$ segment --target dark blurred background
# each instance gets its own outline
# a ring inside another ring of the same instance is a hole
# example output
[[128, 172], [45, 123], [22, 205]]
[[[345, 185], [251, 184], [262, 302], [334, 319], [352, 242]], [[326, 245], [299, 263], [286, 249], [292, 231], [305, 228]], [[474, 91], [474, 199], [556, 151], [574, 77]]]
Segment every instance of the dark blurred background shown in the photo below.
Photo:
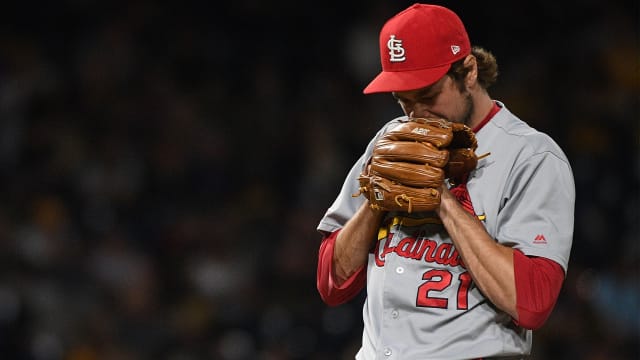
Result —
[[[336, 195], [349, 168], [381, 125], [401, 112], [389, 94], [363, 96], [361, 91], [379, 70], [377, 32], [388, 17], [414, 3], [406, 1], [281, 1], [181, 2], [70, 0], [55, 2], [20, 1], [2, 5], [0, 25], [0, 359], [36, 360], [219, 359], [223, 360], [352, 359], [360, 343], [362, 296], [334, 309], [323, 304], [315, 288], [319, 220]], [[437, 1], [455, 10], [466, 24], [472, 43], [494, 51], [502, 74], [490, 93], [531, 125], [551, 135], [563, 147], [573, 165], [577, 190], [575, 236], [567, 280], [557, 306], [546, 325], [534, 334], [533, 359], [639, 359], [640, 336], [639, 225], [640, 60], [637, 1], [581, 1], [507, 2]]]

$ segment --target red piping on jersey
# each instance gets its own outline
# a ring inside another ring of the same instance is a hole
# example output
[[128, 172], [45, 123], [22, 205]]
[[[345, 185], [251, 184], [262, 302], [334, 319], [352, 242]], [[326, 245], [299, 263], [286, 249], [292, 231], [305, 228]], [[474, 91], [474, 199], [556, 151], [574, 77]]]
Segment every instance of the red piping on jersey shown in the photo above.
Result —
[[476, 126], [471, 130], [475, 133], [476, 133], [490, 121], [497, 112], [501, 109], [499, 105], [494, 101], [494, 104], [490, 111], [484, 119]]

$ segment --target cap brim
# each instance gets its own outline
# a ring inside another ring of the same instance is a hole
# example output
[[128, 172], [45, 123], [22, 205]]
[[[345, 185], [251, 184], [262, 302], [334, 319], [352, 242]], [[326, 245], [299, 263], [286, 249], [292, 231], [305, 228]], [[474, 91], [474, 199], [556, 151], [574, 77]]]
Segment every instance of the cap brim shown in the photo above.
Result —
[[420, 89], [428, 86], [434, 83], [444, 76], [450, 68], [450, 63], [439, 67], [409, 71], [383, 71], [371, 81], [363, 91], [364, 94], [391, 92], [408, 91]]

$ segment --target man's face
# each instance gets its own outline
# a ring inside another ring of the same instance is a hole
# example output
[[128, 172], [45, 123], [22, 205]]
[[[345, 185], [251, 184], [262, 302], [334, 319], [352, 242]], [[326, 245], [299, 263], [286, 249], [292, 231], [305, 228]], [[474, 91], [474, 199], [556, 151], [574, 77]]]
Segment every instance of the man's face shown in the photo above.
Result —
[[396, 99], [406, 115], [413, 117], [435, 117], [444, 118], [452, 122], [463, 123], [469, 125], [470, 119], [473, 112], [473, 104], [470, 92], [465, 89], [461, 91], [454, 81], [450, 76], [446, 75], [433, 84], [427, 87], [415, 90], [398, 92], [393, 93], [394, 98]]

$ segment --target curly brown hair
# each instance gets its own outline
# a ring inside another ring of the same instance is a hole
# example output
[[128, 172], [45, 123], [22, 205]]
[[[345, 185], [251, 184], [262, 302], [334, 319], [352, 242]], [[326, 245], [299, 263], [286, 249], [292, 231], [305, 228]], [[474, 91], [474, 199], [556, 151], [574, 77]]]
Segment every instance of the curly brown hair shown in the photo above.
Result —
[[[497, 61], [494, 55], [484, 48], [477, 46], [473, 46], [470, 53], [476, 57], [478, 72], [478, 83], [485, 89], [487, 89], [496, 82], [499, 73]], [[470, 69], [464, 67], [464, 58], [452, 64], [452, 65], [447, 74], [453, 78], [460, 89], [464, 89], [464, 79]]]

